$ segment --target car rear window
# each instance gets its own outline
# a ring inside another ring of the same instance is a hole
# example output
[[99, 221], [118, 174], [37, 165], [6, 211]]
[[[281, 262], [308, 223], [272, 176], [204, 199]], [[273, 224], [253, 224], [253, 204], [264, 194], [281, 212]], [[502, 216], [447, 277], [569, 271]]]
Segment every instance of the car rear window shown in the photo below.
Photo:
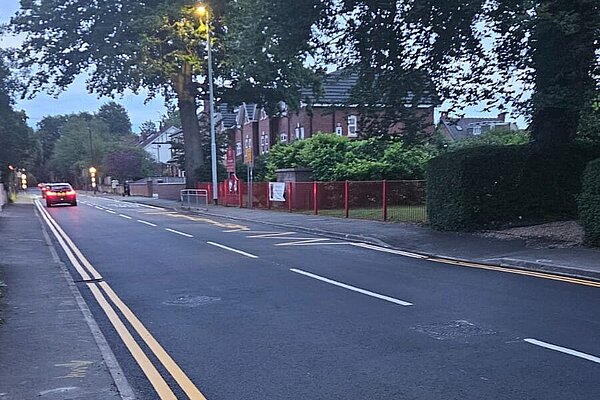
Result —
[[60, 191], [67, 191], [71, 190], [71, 186], [69, 185], [50, 185], [51, 189], [50, 190], [59, 192]]

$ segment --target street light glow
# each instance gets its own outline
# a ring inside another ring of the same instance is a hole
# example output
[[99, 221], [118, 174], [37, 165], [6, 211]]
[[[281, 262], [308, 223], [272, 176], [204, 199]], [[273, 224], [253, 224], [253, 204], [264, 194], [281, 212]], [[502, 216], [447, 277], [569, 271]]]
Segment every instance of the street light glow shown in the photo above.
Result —
[[203, 4], [198, 4], [195, 8], [195, 13], [201, 17], [203, 17], [208, 14], [206, 6]]

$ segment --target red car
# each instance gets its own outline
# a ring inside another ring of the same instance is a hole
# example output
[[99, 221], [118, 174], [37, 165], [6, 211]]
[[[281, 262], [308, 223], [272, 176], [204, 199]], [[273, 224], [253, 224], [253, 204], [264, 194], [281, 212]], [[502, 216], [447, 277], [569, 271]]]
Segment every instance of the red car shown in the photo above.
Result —
[[46, 206], [49, 207], [56, 204], [67, 203], [73, 206], [77, 206], [77, 195], [69, 183], [54, 183], [46, 185], [47, 189], [45, 194], [46, 202]]
[[38, 186], [39, 187], [41, 192], [42, 198], [45, 198], [46, 196], [46, 191], [47, 191], [49, 187], [48, 184], [44, 183], [39, 183]]

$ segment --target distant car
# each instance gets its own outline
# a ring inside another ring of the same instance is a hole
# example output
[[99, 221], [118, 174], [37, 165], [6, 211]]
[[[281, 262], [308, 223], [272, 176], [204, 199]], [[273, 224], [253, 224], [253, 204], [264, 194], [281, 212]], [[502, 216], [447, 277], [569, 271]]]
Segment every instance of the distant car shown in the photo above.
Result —
[[73, 206], [77, 206], [77, 195], [69, 183], [53, 183], [47, 185], [47, 189], [45, 193], [46, 203], [47, 208], [57, 204], [67, 203]]
[[48, 190], [49, 186], [49, 184], [47, 183], [39, 183], [38, 186], [39, 187], [41, 192], [42, 198], [46, 198], [46, 191]]

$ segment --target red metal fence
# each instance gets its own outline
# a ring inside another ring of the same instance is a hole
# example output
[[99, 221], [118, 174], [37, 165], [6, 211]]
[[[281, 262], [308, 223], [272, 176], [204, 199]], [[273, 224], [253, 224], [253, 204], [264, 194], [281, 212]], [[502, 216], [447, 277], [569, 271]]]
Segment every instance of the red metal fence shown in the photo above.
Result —
[[[343, 217], [371, 219], [389, 221], [422, 222], [426, 221], [425, 194], [425, 181], [420, 180], [402, 181], [355, 181], [333, 182], [286, 182], [285, 193], [285, 201], [269, 201], [269, 182], [256, 182], [251, 185], [238, 180], [229, 180], [220, 183], [218, 197], [220, 205], [227, 206], [259, 208], [293, 212], [300, 212]], [[196, 188], [209, 190], [209, 198], [212, 198], [212, 188], [210, 183], [198, 183]]]

